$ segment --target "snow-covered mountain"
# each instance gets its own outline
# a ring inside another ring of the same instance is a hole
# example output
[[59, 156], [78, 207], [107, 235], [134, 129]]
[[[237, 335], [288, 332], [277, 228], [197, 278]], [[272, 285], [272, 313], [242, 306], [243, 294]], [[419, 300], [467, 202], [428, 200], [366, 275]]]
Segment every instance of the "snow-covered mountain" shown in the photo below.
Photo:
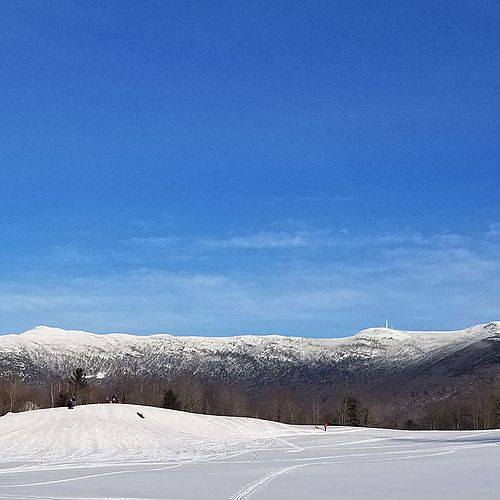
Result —
[[126, 374], [167, 377], [185, 373], [197, 374], [207, 380], [223, 380], [249, 385], [272, 383], [280, 385], [327, 383], [359, 377], [368, 379], [397, 374], [438, 374], [451, 377], [500, 366], [500, 322], [493, 322], [458, 331], [402, 331], [385, 328], [366, 329], [351, 337], [327, 339], [275, 336], [197, 337], [180, 337], [163, 334], [147, 336], [137, 336], [125, 334], [98, 334], [40, 326], [23, 333], [0, 336], [0, 374], [19, 373], [29, 380], [35, 381], [57, 376], [66, 376], [76, 367], [84, 367], [88, 374], [100, 378]]

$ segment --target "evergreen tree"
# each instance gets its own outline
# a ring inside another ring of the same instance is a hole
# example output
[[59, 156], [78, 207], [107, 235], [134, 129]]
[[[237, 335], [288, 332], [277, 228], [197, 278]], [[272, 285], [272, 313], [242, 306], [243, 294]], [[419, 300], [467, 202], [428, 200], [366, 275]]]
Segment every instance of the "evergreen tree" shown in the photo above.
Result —
[[164, 392], [163, 396], [162, 407], [168, 409], [172, 409], [177, 410], [180, 408], [180, 404], [178, 398], [172, 389], [169, 389]]
[[62, 391], [59, 391], [56, 398], [55, 397], [54, 406], [57, 407], [63, 407], [67, 405], [68, 400], [70, 396], [67, 392], [60, 390]]
[[88, 382], [86, 378], [86, 374], [83, 368], [76, 368], [72, 373], [69, 380], [70, 385], [73, 394], [77, 399], [81, 396], [84, 391], [88, 386]]
[[347, 397], [347, 425], [354, 426], [359, 426], [360, 424], [358, 403], [357, 399], [352, 397]]
[[350, 396], [347, 396], [342, 399], [340, 405], [335, 412], [338, 425], [356, 426], [360, 426], [360, 417], [359, 412], [358, 401], [354, 398]]

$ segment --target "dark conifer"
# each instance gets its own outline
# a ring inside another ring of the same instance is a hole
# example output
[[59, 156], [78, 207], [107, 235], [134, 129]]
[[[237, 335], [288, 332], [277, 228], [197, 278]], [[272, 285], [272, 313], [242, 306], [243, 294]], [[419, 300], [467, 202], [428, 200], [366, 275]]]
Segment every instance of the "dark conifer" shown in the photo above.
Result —
[[70, 386], [72, 390], [72, 395], [76, 397], [78, 400], [82, 393], [88, 386], [88, 382], [86, 378], [86, 374], [83, 368], [76, 368], [72, 373], [69, 380]]
[[165, 391], [163, 396], [162, 407], [168, 409], [172, 409], [177, 410], [181, 407], [180, 406], [178, 399], [176, 395], [172, 389], [169, 389]]

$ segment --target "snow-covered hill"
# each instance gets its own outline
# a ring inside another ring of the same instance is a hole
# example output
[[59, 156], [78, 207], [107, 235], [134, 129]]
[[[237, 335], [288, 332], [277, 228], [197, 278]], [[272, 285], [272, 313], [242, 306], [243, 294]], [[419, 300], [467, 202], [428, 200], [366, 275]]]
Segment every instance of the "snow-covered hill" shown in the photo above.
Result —
[[500, 431], [406, 431], [345, 427], [330, 427], [327, 432], [312, 426], [292, 426], [255, 419], [198, 415], [150, 407], [113, 404], [101, 404], [24, 412], [0, 417], [0, 499], [104, 500], [115, 499], [266, 500], [288, 500], [345, 498], [363, 500], [367, 498], [449, 500], [464, 499], [489, 500], [498, 497], [498, 466], [500, 455]]
[[120, 404], [81, 405], [72, 410], [65, 408], [56, 408], [8, 414], [0, 418], [0, 461], [33, 461], [56, 462], [61, 460], [81, 463], [90, 460], [94, 463], [111, 461], [116, 462], [143, 461], [190, 460], [215, 456], [241, 450], [258, 441], [262, 444], [270, 438], [295, 432], [291, 426], [269, 421], [238, 417], [208, 416], [144, 406]]
[[136, 336], [125, 334], [98, 334], [40, 326], [24, 333], [0, 336], [0, 374], [17, 372], [30, 380], [40, 380], [55, 376], [65, 376], [77, 366], [83, 366], [89, 375], [102, 378], [126, 373], [153, 376], [170, 376], [183, 373], [196, 373], [208, 380], [230, 380], [248, 384], [272, 382], [279, 384], [321, 383], [362, 373], [372, 377], [378, 374], [426, 370], [449, 371], [455, 375], [472, 371], [500, 363], [500, 321], [458, 331], [432, 332], [402, 331], [384, 328], [365, 329], [353, 337], [327, 339], [275, 336], [197, 337], [180, 337], [169, 335]]

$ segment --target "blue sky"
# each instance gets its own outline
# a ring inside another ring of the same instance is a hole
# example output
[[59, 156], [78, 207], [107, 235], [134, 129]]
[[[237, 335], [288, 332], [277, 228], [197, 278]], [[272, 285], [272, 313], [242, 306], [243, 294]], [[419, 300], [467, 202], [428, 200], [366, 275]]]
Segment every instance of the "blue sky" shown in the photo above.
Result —
[[23, 331], [39, 324], [106, 332], [226, 335], [248, 333], [275, 333], [321, 337], [350, 335], [363, 328], [383, 324], [387, 318], [402, 329], [451, 329], [500, 319], [500, 94], [500, 6], [496, 1], [457, 2], [211, 1], [129, 2], [3, 2], [0, 7], [0, 333]]

